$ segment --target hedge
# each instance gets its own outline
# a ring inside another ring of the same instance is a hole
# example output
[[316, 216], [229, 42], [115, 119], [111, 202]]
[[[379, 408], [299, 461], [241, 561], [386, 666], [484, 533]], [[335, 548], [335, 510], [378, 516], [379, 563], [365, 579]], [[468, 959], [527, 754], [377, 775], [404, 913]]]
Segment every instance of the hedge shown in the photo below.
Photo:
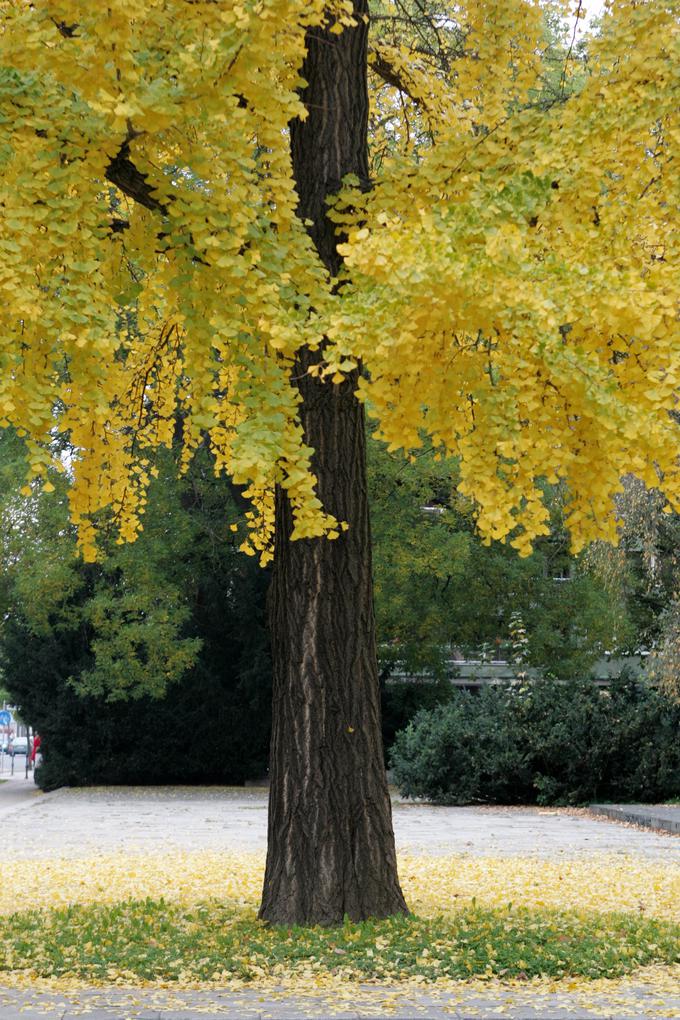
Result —
[[397, 734], [390, 757], [395, 781], [403, 795], [443, 804], [470, 804], [479, 803], [576, 805], [596, 801], [659, 801], [680, 795], [680, 708], [651, 686], [624, 675], [602, 690], [589, 679], [562, 682], [546, 679], [519, 686], [483, 688], [479, 693], [457, 691], [451, 701], [418, 713], [407, 727]]

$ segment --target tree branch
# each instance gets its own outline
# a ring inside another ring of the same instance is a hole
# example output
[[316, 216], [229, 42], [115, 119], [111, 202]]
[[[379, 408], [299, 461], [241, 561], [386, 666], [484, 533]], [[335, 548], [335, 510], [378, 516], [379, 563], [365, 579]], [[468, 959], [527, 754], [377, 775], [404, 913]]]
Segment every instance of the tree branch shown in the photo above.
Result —
[[123, 193], [149, 210], [159, 212], [164, 216], [168, 216], [168, 206], [154, 196], [154, 190], [148, 182], [148, 178], [135, 165], [130, 158], [129, 144], [126, 140], [116, 156], [110, 162], [105, 173], [106, 179], [117, 187]]
[[65, 21], [58, 21], [51, 17], [51, 20], [62, 36], [66, 38], [74, 38], [78, 28], [77, 24], [68, 25]]
[[421, 97], [415, 95], [408, 83], [390, 61], [383, 54], [373, 49], [369, 54], [369, 67], [388, 85], [397, 89], [408, 96], [415, 103], [419, 105], [424, 105]]

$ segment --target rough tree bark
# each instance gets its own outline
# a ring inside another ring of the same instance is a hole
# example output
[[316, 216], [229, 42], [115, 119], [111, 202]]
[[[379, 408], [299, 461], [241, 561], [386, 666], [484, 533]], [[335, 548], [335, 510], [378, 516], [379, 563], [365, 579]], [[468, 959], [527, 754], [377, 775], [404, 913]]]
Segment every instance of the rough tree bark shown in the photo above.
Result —
[[[277, 493], [275, 566], [270, 594], [270, 617], [274, 665], [273, 720], [267, 863], [260, 917], [273, 923], [330, 925], [371, 916], [383, 917], [407, 911], [398, 880], [390, 804], [383, 761], [373, 607], [370, 535], [365, 464], [364, 410], [355, 397], [356, 377], [340, 385], [323, 384], [303, 373], [315, 355], [303, 351], [296, 371], [302, 396], [301, 415], [307, 441], [313, 448], [319, 495], [326, 509], [350, 526], [335, 542], [322, 539], [289, 541], [292, 525], [290, 508], [283, 490]], [[291, 124], [291, 148], [301, 217], [313, 223], [308, 229], [323, 262], [333, 274], [341, 265], [333, 226], [326, 217], [326, 197], [338, 191], [343, 176], [351, 172], [367, 182], [367, 1], [355, 0], [357, 26], [337, 35], [321, 29], [310, 31], [302, 74], [307, 84], [301, 96], [309, 112], [307, 120]]]

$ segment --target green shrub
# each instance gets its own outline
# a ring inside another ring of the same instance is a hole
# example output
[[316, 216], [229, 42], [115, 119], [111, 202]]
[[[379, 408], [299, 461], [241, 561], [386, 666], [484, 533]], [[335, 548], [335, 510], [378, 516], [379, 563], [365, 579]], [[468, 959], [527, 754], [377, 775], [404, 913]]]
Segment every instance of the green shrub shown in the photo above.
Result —
[[390, 758], [395, 780], [403, 795], [424, 798], [437, 803], [510, 803], [577, 804], [599, 800], [640, 801], [662, 800], [680, 794], [680, 708], [654, 689], [623, 676], [602, 691], [590, 680], [569, 681], [539, 680], [521, 687], [489, 687], [476, 694], [458, 690], [450, 702], [418, 713], [410, 725], [397, 734]]
[[526, 746], [530, 767], [534, 799], [540, 804], [578, 804], [598, 799], [606, 787], [612, 744], [610, 700], [591, 680], [573, 680], [562, 684], [549, 680], [532, 684], [521, 690], [511, 700], [510, 724]]
[[435, 679], [421, 682], [391, 681], [381, 684], [381, 703], [383, 743], [387, 753], [394, 742], [396, 733], [404, 729], [419, 711], [434, 708], [440, 704], [449, 702], [455, 694], [455, 690], [446, 679]]

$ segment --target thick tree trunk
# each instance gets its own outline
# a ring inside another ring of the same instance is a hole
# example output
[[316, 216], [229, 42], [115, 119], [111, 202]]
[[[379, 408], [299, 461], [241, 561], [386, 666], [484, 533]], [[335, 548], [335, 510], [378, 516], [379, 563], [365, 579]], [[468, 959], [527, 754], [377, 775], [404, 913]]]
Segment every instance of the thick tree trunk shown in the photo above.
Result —
[[[391, 811], [383, 760], [372, 594], [371, 551], [366, 483], [364, 413], [354, 394], [356, 378], [339, 385], [321, 383], [303, 373], [314, 355], [303, 351], [297, 374], [302, 395], [301, 415], [307, 441], [313, 448], [319, 495], [326, 509], [350, 525], [338, 540], [289, 540], [293, 520], [284, 491], [277, 493], [276, 551], [270, 602], [274, 670], [273, 721], [267, 867], [260, 916], [274, 924], [330, 924], [407, 911], [397, 875]], [[307, 84], [302, 96], [310, 116], [291, 126], [291, 144], [301, 217], [312, 221], [310, 233], [325, 265], [334, 273], [340, 265], [333, 228], [325, 216], [327, 196], [336, 192], [344, 175], [352, 172], [367, 181], [367, 168], [366, 0], [355, 0], [358, 25], [338, 35], [320, 29], [309, 33], [307, 57], [302, 72]]]

